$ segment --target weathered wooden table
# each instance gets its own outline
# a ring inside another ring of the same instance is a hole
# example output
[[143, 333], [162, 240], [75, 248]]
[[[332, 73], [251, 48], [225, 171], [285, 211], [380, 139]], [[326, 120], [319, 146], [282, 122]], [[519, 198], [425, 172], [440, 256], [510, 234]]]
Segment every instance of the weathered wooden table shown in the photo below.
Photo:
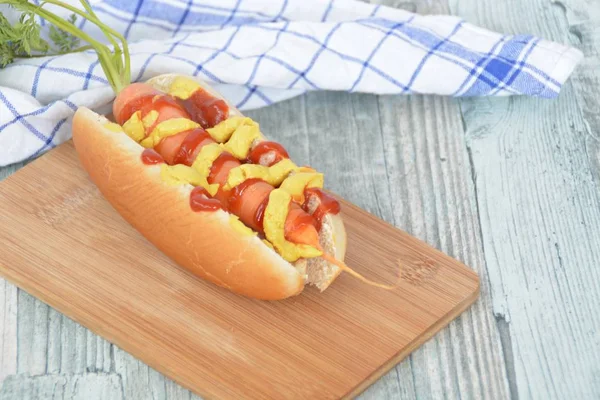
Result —
[[[557, 100], [522, 98], [451, 99], [428, 96], [394, 97], [336, 93], [314, 93], [247, 114], [260, 121], [265, 132], [291, 149], [292, 157], [324, 171], [333, 190], [360, 206], [475, 268], [481, 276], [481, 298], [475, 305], [360, 396], [366, 399], [491, 398], [600, 399], [600, 84], [600, 0], [528, 0], [505, 2], [490, 0], [419, 0], [384, 2], [420, 13], [451, 13], [474, 23], [504, 33], [529, 33], [576, 46], [587, 55]], [[10, 284], [0, 280], [0, 399], [192, 399], [193, 395], [119, 349]], [[0, 169], [0, 178], [12, 173], [19, 165]]]

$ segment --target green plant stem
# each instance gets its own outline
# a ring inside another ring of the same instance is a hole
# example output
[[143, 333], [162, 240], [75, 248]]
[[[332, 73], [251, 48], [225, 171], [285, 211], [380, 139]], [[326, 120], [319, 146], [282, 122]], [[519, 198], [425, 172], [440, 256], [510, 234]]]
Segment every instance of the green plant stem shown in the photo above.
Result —
[[67, 23], [62, 19], [54, 14], [46, 10], [39, 9], [35, 12], [41, 17], [52, 23], [59, 28], [89, 43], [97, 52], [102, 67], [113, 89], [117, 93], [122, 89], [123, 85], [120, 81], [120, 77], [111, 59], [110, 53], [107, 47], [103, 44], [97, 41], [87, 34], [75, 27], [71, 24]]
[[[40, 7], [45, 3], [57, 5], [61, 7], [65, 8], [74, 13], [94, 23], [105, 30], [109, 31], [111, 29], [99, 21], [94, 13], [89, 15], [78, 9], [70, 5], [59, 0], [45, 0], [40, 6]], [[121, 51], [118, 45], [112, 36], [108, 35], [108, 39], [113, 46], [116, 52], [121, 53]], [[88, 7], [87, 4], [82, 1], [87, 11]]]
[[124, 59], [125, 60], [124, 73], [125, 74], [124, 79], [125, 82], [131, 82], [130, 56], [127, 41], [123, 35], [102, 23], [97, 16], [89, 4], [87, 0], [80, 0], [80, 2], [86, 11], [95, 19], [95, 23], [99, 24], [115, 37], [120, 40], [123, 47]]
[[[72, 53], [81, 52], [86, 50], [95, 49], [90, 45], [85, 45], [87, 46], [82, 46], [72, 50], [62, 52], [58, 52], [54, 54], [56, 55], [63, 55]], [[42, 54], [38, 55], [30, 55], [27, 57], [31, 58], [35, 58], [46, 57], [49, 55], [45, 54]]]
[[[104, 72], [116, 95], [131, 82], [130, 55], [126, 39], [121, 34], [100, 21], [86, 0], [80, 0], [85, 12], [60, 0], [45, 0], [38, 6], [27, 1], [15, 0], [0, 0], [0, 4], [9, 4], [25, 12], [35, 14], [52, 24], [59, 29], [90, 44], [74, 50], [79, 51], [94, 49]], [[70, 22], [48, 10], [41, 8], [46, 4], [52, 4], [58, 6], [84, 18], [97, 26], [104, 34], [113, 46], [113, 51], [106, 45], [96, 40]], [[120, 40], [122, 47], [118, 46]]]
[[[115, 51], [115, 55], [114, 57], [117, 62], [117, 68], [120, 75], [122, 76], [123, 72], [123, 65], [121, 57], [122, 53], [119, 47], [113, 37], [113, 35], [107, 35], [108, 39], [112, 44]], [[91, 20], [90, 16], [99, 21], [99, 20], [89, 5], [86, 0], [79, 0], [85, 10], [88, 12], [89, 16], [85, 17]]]
[[113, 45], [118, 56], [119, 62], [121, 62], [121, 50], [118, 44], [114, 40], [112, 36], [116, 37], [121, 43], [123, 47], [125, 65], [123, 70], [125, 74], [124, 78], [128, 83], [130, 80], [130, 57], [126, 40], [121, 34], [99, 20], [89, 5], [85, 0], [79, 0], [88, 13], [88, 14], [83, 13], [82, 11], [74, 7], [59, 0], [46, 0], [45, 2], [63, 7], [87, 19], [96, 25], [106, 33], [110, 33], [107, 36]]

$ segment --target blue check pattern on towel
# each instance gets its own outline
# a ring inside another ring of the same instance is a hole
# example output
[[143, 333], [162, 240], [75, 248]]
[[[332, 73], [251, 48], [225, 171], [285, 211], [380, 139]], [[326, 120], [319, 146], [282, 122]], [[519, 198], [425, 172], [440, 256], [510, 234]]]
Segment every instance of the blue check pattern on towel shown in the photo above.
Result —
[[[349, 0], [99, 0], [90, 2], [99, 18], [127, 36], [132, 54], [132, 77], [136, 81], [171, 72], [197, 76], [211, 84], [242, 110], [266, 106], [298, 95], [310, 90], [333, 90], [382, 94], [435, 94], [451, 96], [491, 96], [526, 95], [550, 98], [557, 96], [563, 84], [583, 56], [578, 50], [528, 35], [506, 36], [481, 29], [453, 16], [422, 16], [396, 9]], [[68, 55], [21, 60], [0, 71], [0, 166], [36, 157], [70, 138], [70, 118], [79, 105], [106, 112], [114, 96], [92, 51]], [[91, 24], [79, 21], [80, 26], [94, 37], [105, 40]]]

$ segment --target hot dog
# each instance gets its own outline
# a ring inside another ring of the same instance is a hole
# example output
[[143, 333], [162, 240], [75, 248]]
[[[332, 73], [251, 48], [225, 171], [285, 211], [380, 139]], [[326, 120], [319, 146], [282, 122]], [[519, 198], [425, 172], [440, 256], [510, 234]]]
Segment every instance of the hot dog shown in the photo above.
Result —
[[123, 217], [159, 249], [192, 273], [239, 294], [264, 300], [279, 300], [301, 293], [307, 285], [314, 285], [321, 291], [327, 289], [343, 270], [372, 285], [387, 288], [393, 287], [369, 281], [345, 265], [346, 235], [339, 202], [323, 189], [324, 176], [311, 168], [294, 165], [284, 147], [265, 138], [256, 122], [244, 116], [209, 87], [192, 78], [176, 75], [161, 75], [143, 84], [137, 83], [126, 88], [116, 97], [113, 107], [116, 124], [84, 107], [76, 112], [73, 122], [73, 140], [82, 164], [100, 190]]
[[244, 116], [210, 87], [193, 78], [170, 74], [158, 76], [144, 83], [131, 83], [130, 55], [126, 39], [118, 32], [101, 22], [89, 5], [80, 10], [59, 2], [53, 5], [65, 8], [83, 17], [103, 33], [111, 46], [93, 39], [79, 28], [46, 8], [44, 1], [38, 6], [24, 2], [19, 9], [35, 14], [90, 45], [96, 52], [103, 71], [116, 96], [113, 106], [113, 121], [84, 107], [78, 108], [72, 122], [72, 138], [81, 164], [100, 191], [120, 215], [162, 252], [191, 273], [236, 293], [258, 299], [277, 300], [300, 294], [308, 284], [324, 291], [343, 270], [370, 284], [387, 288], [395, 287], [370, 282], [345, 265], [346, 235], [339, 202], [324, 190], [324, 175], [311, 168], [295, 165], [284, 147], [265, 138], [257, 122]]
[[[324, 192], [309, 191], [310, 187], [293, 190], [293, 179], [286, 180], [276, 177], [254, 177], [251, 171], [239, 170], [242, 166], [259, 167], [264, 172], [286, 159], [289, 165], [282, 170], [284, 178], [304, 178], [307, 186], [322, 187], [320, 174], [310, 168], [294, 166], [283, 146], [267, 141], [257, 129], [257, 124], [241, 114], [210, 89], [182, 77], [170, 75], [155, 78], [144, 84], [132, 84], [121, 92], [112, 105], [116, 124], [84, 108], [77, 110], [73, 122], [73, 140], [82, 164], [103, 194], [128, 222], [141, 232], [152, 243], [182, 266], [205, 279], [248, 297], [275, 300], [298, 295], [308, 283], [324, 291], [343, 270], [331, 260], [343, 261], [346, 248], [346, 236], [337, 200]], [[202, 98], [209, 106], [205, 116], [198, 106], [182, 106], [184, 98], [175, 96], [182, 88], [174, 84], [196, 86], [189, 91], [196, 93], [202, 90]], [[234, 127], [230, 133], [223, 132], [232, 121], [256, 138], [244, 149], [247, 139]], [[181, 127], [157, 134], [167, 121], [180, 121]], [[325, 211], [314, 204], [332, 202], [338, 205]], [[186, 177], [177, 173], [175, 166], [191, 175]], [[143, 133], [135, 136], [135, 127], [144, 127]], [[229, 140], [216, 141], [216, 136], [224, 134]], [[232, 179], [237, 169], [239, 180]], [[146, 124], [133, 122], [146, 119]], [[317, 183], [310, 185], [310, 177]]]

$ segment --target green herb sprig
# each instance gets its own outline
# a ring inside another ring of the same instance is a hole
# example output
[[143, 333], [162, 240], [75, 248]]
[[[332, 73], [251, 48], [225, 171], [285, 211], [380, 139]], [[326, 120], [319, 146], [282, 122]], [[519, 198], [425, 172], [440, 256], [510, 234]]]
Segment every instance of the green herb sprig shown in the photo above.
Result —
[[[45, 0], [39, 6], [24, 0], [0, 0], [0, 4], [6, 4], [22, 12], [18, 22], [13, 25], [0, 12], [0, 66], [3, 67], [13, 62], [16, 58], [29, 57], [36, 57], [47, 55], [50, 49], [49, 43], [40, 36], [40, 27], [35, 20], [36, 15], [51, 24], [49, 35], [50, 40], [59, 48], [56, 54], [62, 54], [92, 49], [97, 53], [102, 68], [113, 90], [118, 93], [126, 86], [130, 84], [131, 79], [129, 50], [126, 40], [122, 35], [100, 21], [86, 0], [80, 0], [83, 10], [72, 6], [59, 0]], [[75, 25], [77, 16], [84, 18], [98, 27], [104, 34], [110, 43], [111, 47], [94, 39]], [[52, 4], [73, 12], [69, 19], [65, 19], [44, 8], [45, 4]], [[80, 42], [89, 43], [78, 48]]]
[[[59, 28], [57, 28], [53, 25], [51, 25], [49, 35], [50, 38], [59, 49], [60, 53], [66, 53], [70, 52], [74, 49], [76, 49], [80, 42], [79, 38]], [[75, 14], [71, 14], [68, 21], [74, 26], [77, 19], [77, 17]]]
[[40, 26], [35, 22], [33, 13], [23, 13], [16, 24], [11, 25], [4, 15], [0, 13], [0, 66], [3, 67], [13, 62], [15, 58], [30, 55], [34, 52], [47, 53], [49, 49], [48, 43], [40, 37]]

